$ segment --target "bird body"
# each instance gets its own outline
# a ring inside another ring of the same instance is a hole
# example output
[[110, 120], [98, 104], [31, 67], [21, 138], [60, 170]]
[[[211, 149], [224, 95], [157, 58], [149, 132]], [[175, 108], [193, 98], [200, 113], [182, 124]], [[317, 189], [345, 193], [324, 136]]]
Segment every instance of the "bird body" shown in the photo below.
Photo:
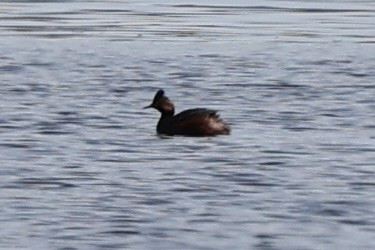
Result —
[[165, 95], [163, 90], [159, 90], [156, 94], [153, 101], [150, 105], [144, 108], [155, 108], [162, 114], [157, 125], [157, 133], [171, 136], [175, 135], [192, 136], [204, 136], [227, 135], [230, 133], [230, 128], [219, 116], [216, 110], [214, 110], [203, 108], [198, 108], [186, 110], [174, 115], [174, 105]]

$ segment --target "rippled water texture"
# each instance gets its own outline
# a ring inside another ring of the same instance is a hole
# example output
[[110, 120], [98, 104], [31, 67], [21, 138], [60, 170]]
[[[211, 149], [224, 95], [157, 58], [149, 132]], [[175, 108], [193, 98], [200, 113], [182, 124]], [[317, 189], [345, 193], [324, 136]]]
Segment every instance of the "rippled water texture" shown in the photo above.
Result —
[[[312, 249], [375, 249], [375, 22], [375, 6], [373, 1], [268, 1], [261, 1], [203, 1], [1, 1], [0, 9], [0, 249]], [[159, 138], [155, 130], [159, 114], [153, 110], [144, 110], [159, 87], [164, 89], [179, 111], [195, 107], [206, 107], [220, 110], [221, 117], [231, 123], [232, 135], [212, 138]]]

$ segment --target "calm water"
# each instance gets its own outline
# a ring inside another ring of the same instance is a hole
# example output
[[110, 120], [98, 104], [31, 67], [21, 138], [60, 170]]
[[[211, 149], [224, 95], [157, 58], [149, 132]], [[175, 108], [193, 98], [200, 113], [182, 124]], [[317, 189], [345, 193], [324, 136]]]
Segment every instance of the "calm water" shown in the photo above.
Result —
[[[116, 1], [12, 1], [0, 3], [0, 249], [284, 249], [375, 249], [375, 5], [373, 1], [236, 1], [235, 5], [226, 1]], [[220, 110], [221, 116], [232, 124], [232, 135], [212, 138], [159, 138], [155, 131], [159, 115], [156, 111], [140, 109], [150, 103], [155, 91], [162, 87], [174, 102], [178, 111], [195, 107], [206, 107]]]

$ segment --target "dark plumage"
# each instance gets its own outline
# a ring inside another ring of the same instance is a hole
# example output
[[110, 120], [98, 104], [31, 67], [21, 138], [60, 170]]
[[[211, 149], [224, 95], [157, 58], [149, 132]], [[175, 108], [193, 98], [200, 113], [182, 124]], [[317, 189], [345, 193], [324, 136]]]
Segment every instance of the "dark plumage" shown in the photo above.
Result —
[[219, 118], [217, 111], [203, 108], [198, 108], [186, 110], [174, 116], [174, 105], [164, 94], [164, 90], [159, 90], [156, 94], [151, 104], [144, 108], [155, 108], [162, 114], [157, 125], [157, 131], [159, 134], [172, 135], [197, 136], [205, 136], [226, 135], [230, 134], [230, 128], [224, 121]]

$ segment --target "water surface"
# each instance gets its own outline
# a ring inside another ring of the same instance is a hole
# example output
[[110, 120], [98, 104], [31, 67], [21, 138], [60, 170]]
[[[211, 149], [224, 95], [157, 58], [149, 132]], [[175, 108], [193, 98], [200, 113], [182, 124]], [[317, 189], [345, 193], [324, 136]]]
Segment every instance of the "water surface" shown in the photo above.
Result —
[[[12, 1], [0, 3], [0, 177], [0, 247], [4, 249], [298, 249], [374, 249], [375, 223], [375, 132], [375, 46], [375, 6], [372, 1], [238, 1], [234, 4], [226, 1], [148, 1]], [[178, 137], [162, 139], [155, 134], [159, 113], [141, 108], [148, 105], [159, 88], [164, 89], [179, 111], [189, 108], [206, 107], [220, 110], [220, 115], [232, 125], [232, 135], [212, 138], [192, 138]]]

